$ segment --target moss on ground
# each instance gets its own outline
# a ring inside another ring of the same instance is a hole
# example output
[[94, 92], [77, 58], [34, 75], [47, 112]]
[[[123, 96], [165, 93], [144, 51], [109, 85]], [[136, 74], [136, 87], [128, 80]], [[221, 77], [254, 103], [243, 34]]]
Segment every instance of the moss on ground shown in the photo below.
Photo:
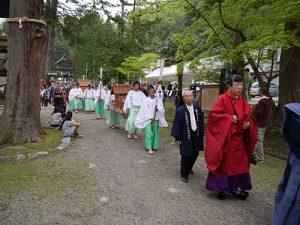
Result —
[[285, 169], [286, 161], [276, 158], [272, 156], [266, 155], [265, 158], [265, 162], [251, 167], [251, 175], [253, 183], [254, 188], [258, 186], [259, 187], [266, 191], [270, 191], [274, 192], [277, 188], [277, 187]]
[[60, 154], [56, 154], [49, 157], [43, 158], [36, 160], [27, 160], [5, 163], [0, 163], [0, 190], [6, 192], [4, 193], [12, 198], [18, 197], [21, 193], [30, 193], [39, 198], [46, 196], [53, 198], [59, 193], [65, 192], [70, 188], [74, 186], [83, 187], [83, 191], [87, 182], [85, 178], [87, 171], [87, 164], [81, 161], [74, 159], [70, 160], [66, 152]]
[[[17, 154], [23, 154], [25, 155], [29, 153], [35, 153], [41, 151], [46, 151], [50, 152], [56, 149], [56, 148], [59, 144], [60, 141], [63, 137], [62, 132], [59, 130], [48, 128], [44, 128], [44, 130], [45, 134], [41, 136], [41, 141], [36, 143], [30, 143], [22, 145], [1, 145], [0, 148], [0, 155], [8, 156], [12, 156], [13, 157]], [[26, 148], [27, 149], [19, 150], [14, 150], [10, 149], [10, 146], [22, 146]]]

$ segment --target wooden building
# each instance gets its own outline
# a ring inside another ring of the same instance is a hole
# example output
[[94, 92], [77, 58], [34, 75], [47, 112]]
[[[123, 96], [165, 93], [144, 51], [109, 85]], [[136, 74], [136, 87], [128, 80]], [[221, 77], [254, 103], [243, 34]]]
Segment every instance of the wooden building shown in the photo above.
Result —
[[64, 81], [73, 81], [73, 75], [74, 69], [73, 65], [71, 61], [67, 56], [63, 56], [62, 58], [55, 63], [56, 69], [59, 73], [60, 72]]

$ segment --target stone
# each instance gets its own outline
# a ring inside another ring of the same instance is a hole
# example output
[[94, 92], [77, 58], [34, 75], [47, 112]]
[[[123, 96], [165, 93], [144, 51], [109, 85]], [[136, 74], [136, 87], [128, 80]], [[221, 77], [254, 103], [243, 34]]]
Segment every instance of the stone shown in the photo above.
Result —
[[17, 153], [16, 158], [17, 161], [26, 159], [26, 156], [22, 154], [18, 154]]
[[39, 155], [42, 156], [48, 155], [50, 153], [47, 151], [41, 151], [36, 153]]
[[0, 156], [0, 162], [7, 162], [12, 160], [12, 157], [8, 156]]
[[57, 148], [58, 150], [62, 150], [66, 149], [69, 145], [71, 143], [61, 143]]
[[105, 203], [109, 201], [110, 200], [106, 197], [100, 197], [100, 202]]
[[89, 164], [89, 168], [96, 168], [97, 166], [95, 164], [91, 163]]
[[39, 158], [39, 154], [35, 153], [30, 153], [26, 156], [30, 159], [34, 159]]
[[57, 150], [61, 151], [65, 149], [63, 148], [59, 146], [58, 145]]
[[71, 139], [70, 137], [65, 137], [61, 139], [61, 143], [70, 143]]
[[178, 192], [178, 189], [171, 187], [169, 187], [168, 190], [168, 192], [174, 194]]
[[140, 165], [141, 164], [145, 164], [147, 162], [144, 160], [139, 160]]
[[63, 140], [62, 138], [60, 142], [62, 143], [56, 148], [61, 151], [62, 150], [63, 150], [69, 146], [71, 141], [71, 138], [69, 137], [64, 137]]

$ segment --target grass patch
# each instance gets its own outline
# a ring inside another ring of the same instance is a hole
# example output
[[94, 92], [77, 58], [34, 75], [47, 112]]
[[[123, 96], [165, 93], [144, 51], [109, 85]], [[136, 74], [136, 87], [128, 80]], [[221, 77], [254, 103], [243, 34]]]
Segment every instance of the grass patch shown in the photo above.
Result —
[[85, 177], [87, 165], [83, 162], [78, 160], [69, 161], [67, 154], [62, 154], [36, 160], [28, 160], [15, 162], [3, 163], [0, 164], [0, 190], [4, 191], [6, 195], [9, 195], [11, 199], [18, 196], [22, 193], [31, 193], [38, 197], [43, 197], [44, 195], [51, 196], [55, 196], [57, 192], [63, 192], [75, 185], [83, 186], [86, 181]]
[[17, 154], [21, 154], [25, 155], [29, 153], [35, 153], [37, 152], [46, 150], [47, 151], [53, 151], [58, 146], [60, 141], [63, 137], [62, 132], [59, 130], [48, 128], [44, 128], [44, 130], [46, 134], [42, 135], [41, 140], [40, 142], [34, 143], [30, 143], [22, 145], [12, 145], [13, 146], [21, 146], [25, 147], [25, 149], [19, 150], [14, 150], [10, 149], [11, 145], [6, 145], [4, 145], [0, 146], [0, 155], [11, 156], [13, 157]]
[[168, 127], [160, 129], [160, 134], [161, 140], [168, 143], [169, 144], [175, 144], [175, 140], [174, 139], [171, 135], [171, 129], [172, 129], [175, 112], [175, 107], [174, 102], [167, 101], [165, 104], [165, 117], [168, 123]]
[[286, 163], [286, 161], [276, 158], [272, 156], [266, 155], [265, 158], [265, 162], [251, 167], [251, 174], [252, 180], [254, 185], [252, 186], [256, 187], [258, 186], [264, 190], [273, 192], [276, 190], [284, 171]]

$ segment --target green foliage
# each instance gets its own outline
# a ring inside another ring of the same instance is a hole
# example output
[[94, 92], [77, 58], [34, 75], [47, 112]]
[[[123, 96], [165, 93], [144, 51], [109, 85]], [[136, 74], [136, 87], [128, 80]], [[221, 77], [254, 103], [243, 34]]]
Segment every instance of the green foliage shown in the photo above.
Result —
[[6, 22], [0, 22], [0, 35], [4, 34], [7, 35], [8, 35], [8, 23]]
[[117, 71], [126, 76], [128, 81], [143, 78], [145, 74], [145, 71], [148, 71], [156, 65], [155, 61], [157, 60], [158, 56], [157, 54], [153, 53], [145, 53], [147, 54], [143, 54], [139, 57], [136, 57], [132, 56], [127, 58], [122, 62], [121, 66], [116, 68]]
[[114, 69], [115, 66], [121, 63], [122, 59], [122, 55], [120, 53], [120, 40], [115, 25], [108, 21], [104, 21], [99, 14], [92, 10], [89, 10], [79, 18], [68, 16], [64, 18], [65, 25], [62, 29], [65, 37], [68, 37], [68, 41], [71, 46], [70, 52], [72, 60], [75, 66], [75, 75], [80, 78], [85, 74], [86, 68], [88, 69], [88, 79], [96, 79], [101, 66], [103, 69], [103, 73], [107, 76], [104, 78], [109, 79], [118, 75]]

